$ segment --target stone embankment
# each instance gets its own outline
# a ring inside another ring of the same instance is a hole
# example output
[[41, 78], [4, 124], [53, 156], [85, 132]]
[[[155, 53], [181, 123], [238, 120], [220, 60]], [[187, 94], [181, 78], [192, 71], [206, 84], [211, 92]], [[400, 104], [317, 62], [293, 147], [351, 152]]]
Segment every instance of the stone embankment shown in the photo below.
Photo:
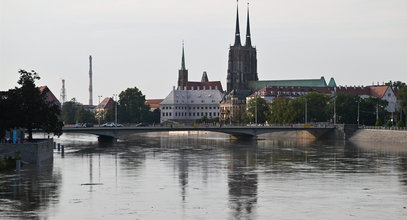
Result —
[[53, 139], [37, 139], [30, 143], [7, 144], [1, 143], [0, 146], [0, 155], [8, 157], [14, 157], [16, 151], [21, 151], [21, 160], [28, 163], [33, 164], [39, 164], [43, 162], [52, 161], [53, 159]]
[[363, 141], [376, 142], [397, 143], [403, 143], [407, 144], [407, 130], [395, 130], [373, 129], [367, 129], [361, 128], [363, 129], [359, 129], [348, 139], [351, 141]]

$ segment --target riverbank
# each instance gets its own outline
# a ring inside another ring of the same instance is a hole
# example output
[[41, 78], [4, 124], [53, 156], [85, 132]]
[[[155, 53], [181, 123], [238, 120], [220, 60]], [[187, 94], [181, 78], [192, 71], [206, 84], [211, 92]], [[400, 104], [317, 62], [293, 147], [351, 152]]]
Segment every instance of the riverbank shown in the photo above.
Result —
[[53, 157], [53, 139], [37, 139], [30, 143], [6, 144], [4, 143], [0, 144], [0, 154], [7, 158], [8, 157], [14, 157], [16, 151], [21, 151], [21, 161], [31, 164], [39, 164], [48, 161], [52, 161]]
[[390, 143], [403, 143], [407, 144], [407, 131], [405, 130], [393, 130], [371, 129], [359, 129], [348, 139], [351, 141], [367, 141], [371, 142]]

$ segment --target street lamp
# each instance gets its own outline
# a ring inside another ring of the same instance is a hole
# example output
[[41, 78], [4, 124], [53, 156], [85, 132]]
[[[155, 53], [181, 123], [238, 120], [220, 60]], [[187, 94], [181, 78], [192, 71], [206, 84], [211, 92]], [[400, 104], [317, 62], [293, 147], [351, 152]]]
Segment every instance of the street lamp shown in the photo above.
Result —
[[308, 116], [307, 111], [307, 100], [305, 97], [305, 124], [307, 124], [307, 114]]
[[360, 99], [358, 96], [357, 103], [358, 103], [357, 110], [358, 108], [357, 113], [357, 124], [359, 127], [360, 123]]
[[116, 98], [115, 103], [115, 124], [117, 124], [117, 94], [113, 94], [113, 98], [114, 96]]
[[255, 124], [257, 127], [258, 121], [258, 113], [257, 110], [258, 112], [257, 105], [257, 91], [255, 94]]
[[[101, 110], [97, 111], [96, 110], [98, 117], [98, 122], [100, 128], [100, 125], [101, 115], [99, 111]], [[100, 100], [102, 96], [103, 95], [98, 95], [98, 99], [99, 97], [98, 102], [99, 100], [98, 105], [100, 105]]]

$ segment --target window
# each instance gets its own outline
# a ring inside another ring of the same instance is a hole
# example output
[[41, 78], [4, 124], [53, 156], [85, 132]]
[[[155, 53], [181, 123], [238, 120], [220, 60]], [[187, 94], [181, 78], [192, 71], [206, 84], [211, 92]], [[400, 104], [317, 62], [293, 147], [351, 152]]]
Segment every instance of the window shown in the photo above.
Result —
[[212, 115], [211, 111], [209, 114], [210, 118]]
[[172, 113], [170, 111], [169, 116], [172, 116]]

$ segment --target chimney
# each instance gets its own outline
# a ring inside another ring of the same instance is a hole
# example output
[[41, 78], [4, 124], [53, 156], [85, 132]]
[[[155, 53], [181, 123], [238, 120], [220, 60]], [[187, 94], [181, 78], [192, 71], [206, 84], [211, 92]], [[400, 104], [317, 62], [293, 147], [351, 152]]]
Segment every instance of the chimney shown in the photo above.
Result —
[[90, 54], [89, 59], [89, 105], [92, 106], [93, 106], [93, 96], [92, 79], [92, 73], [93, 75], [92, 68], [92, 57]]

